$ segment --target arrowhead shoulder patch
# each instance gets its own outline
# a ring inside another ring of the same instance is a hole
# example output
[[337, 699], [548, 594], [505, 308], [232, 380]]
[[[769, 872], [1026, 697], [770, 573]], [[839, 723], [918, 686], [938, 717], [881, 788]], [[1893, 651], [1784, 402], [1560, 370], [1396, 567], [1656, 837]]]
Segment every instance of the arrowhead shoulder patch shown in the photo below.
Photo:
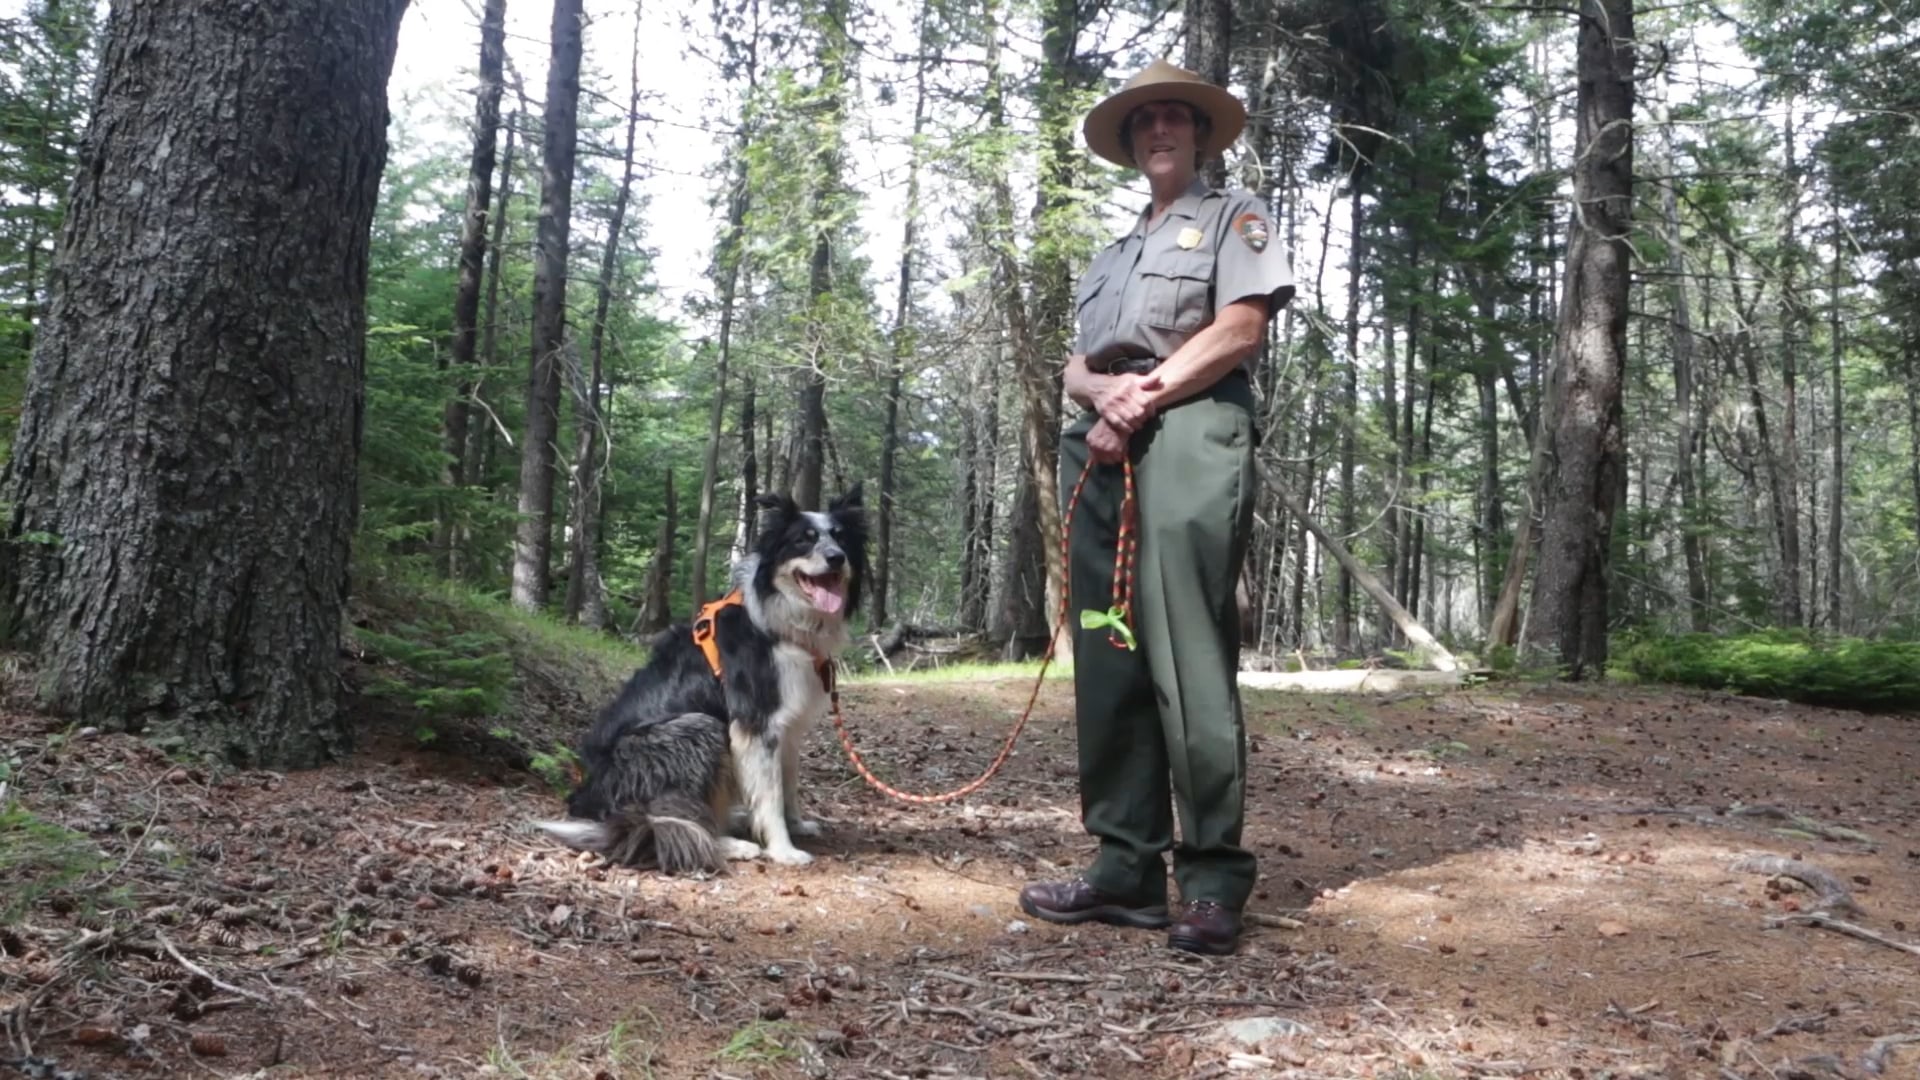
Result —
[[1269, 241], [1269, 234], [1266, 220], [1260, 215], [1250, 212], [1240, 214], [1234, 221], [1234, 231], [1256, 253], [1263, 252]]

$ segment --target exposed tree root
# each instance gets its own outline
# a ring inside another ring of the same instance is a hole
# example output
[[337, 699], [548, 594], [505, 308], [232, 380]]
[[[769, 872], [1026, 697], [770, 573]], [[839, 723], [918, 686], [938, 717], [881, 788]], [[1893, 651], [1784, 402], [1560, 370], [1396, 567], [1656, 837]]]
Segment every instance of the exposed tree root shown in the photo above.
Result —
[[1859, 831], [1846, 827], [1824, 823], [1802, 814], [1797, 814], [1781, 807], [1769, 805], [1735, 806], [1727, 811], [1727, 816], [1761, 818], [1785, 822], [1784, 829], [1820, 839], [1853, 843], [1869, 843], [1871, 839]]
[[1827, 870], [1805, 862], [1775, 855], [1756, 854], [1740, 858], [1730, 867], [1731, 871], [1786, 877], [1800, 882], [1815, 890], [1821, 909], [1859, 915], [1865, 914], [1843, 882]]
[[1880, 1075], [1885, 1071], [1887, 1058], [1894, 1048], [1899, 1046], [1920, 1043], [1920, 1033], [1905, 1033], [1882, 1037], [1876, 1040], [1862, 1058], [1862, 1066], [1869, 1074]]

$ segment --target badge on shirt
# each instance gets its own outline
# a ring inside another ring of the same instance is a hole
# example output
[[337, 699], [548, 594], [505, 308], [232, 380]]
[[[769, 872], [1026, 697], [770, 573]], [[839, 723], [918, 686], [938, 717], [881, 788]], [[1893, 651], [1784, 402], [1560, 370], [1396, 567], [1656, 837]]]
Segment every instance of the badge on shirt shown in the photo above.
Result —
[[1242, 214], [1235, 220], [1234, 229], [1255, 252], [1263, 252], [1268, 243], [1269, 235], [1266, 221], [1260, 216], [1251, 212]]
[[1176, 240], [1177, 245], [1182, 249], [1191, 250], [1197, 247], [1203, 239], [1203, 234], [1196, 228], [1188, 227], [1181, 231]]

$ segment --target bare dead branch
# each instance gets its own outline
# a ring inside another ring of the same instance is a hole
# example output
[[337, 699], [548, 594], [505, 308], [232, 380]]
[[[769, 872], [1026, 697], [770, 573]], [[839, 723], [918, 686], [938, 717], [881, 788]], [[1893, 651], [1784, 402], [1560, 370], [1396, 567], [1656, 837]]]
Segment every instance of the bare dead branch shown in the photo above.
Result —
[[1920, 946], [1899, 942], [1857, 925], [1818, 914], [1802, 914], [1778, 917], [1769, 921], [1767, 928], [1771, 929], [1786, 925], [1804, 925], [1827, 929], [1867, 942], [1880, 945], [1920, 958]]

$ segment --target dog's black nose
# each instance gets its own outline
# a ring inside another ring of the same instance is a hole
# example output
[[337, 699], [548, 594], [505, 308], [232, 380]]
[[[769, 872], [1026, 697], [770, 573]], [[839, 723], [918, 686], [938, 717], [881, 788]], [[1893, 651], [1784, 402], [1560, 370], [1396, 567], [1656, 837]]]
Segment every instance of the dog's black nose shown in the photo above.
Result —
[[844, 566], [847, 560], [844, 553], [836, 552], [830, 554], [826, 557], [829, 568], [833, 570], [839, 570]]

